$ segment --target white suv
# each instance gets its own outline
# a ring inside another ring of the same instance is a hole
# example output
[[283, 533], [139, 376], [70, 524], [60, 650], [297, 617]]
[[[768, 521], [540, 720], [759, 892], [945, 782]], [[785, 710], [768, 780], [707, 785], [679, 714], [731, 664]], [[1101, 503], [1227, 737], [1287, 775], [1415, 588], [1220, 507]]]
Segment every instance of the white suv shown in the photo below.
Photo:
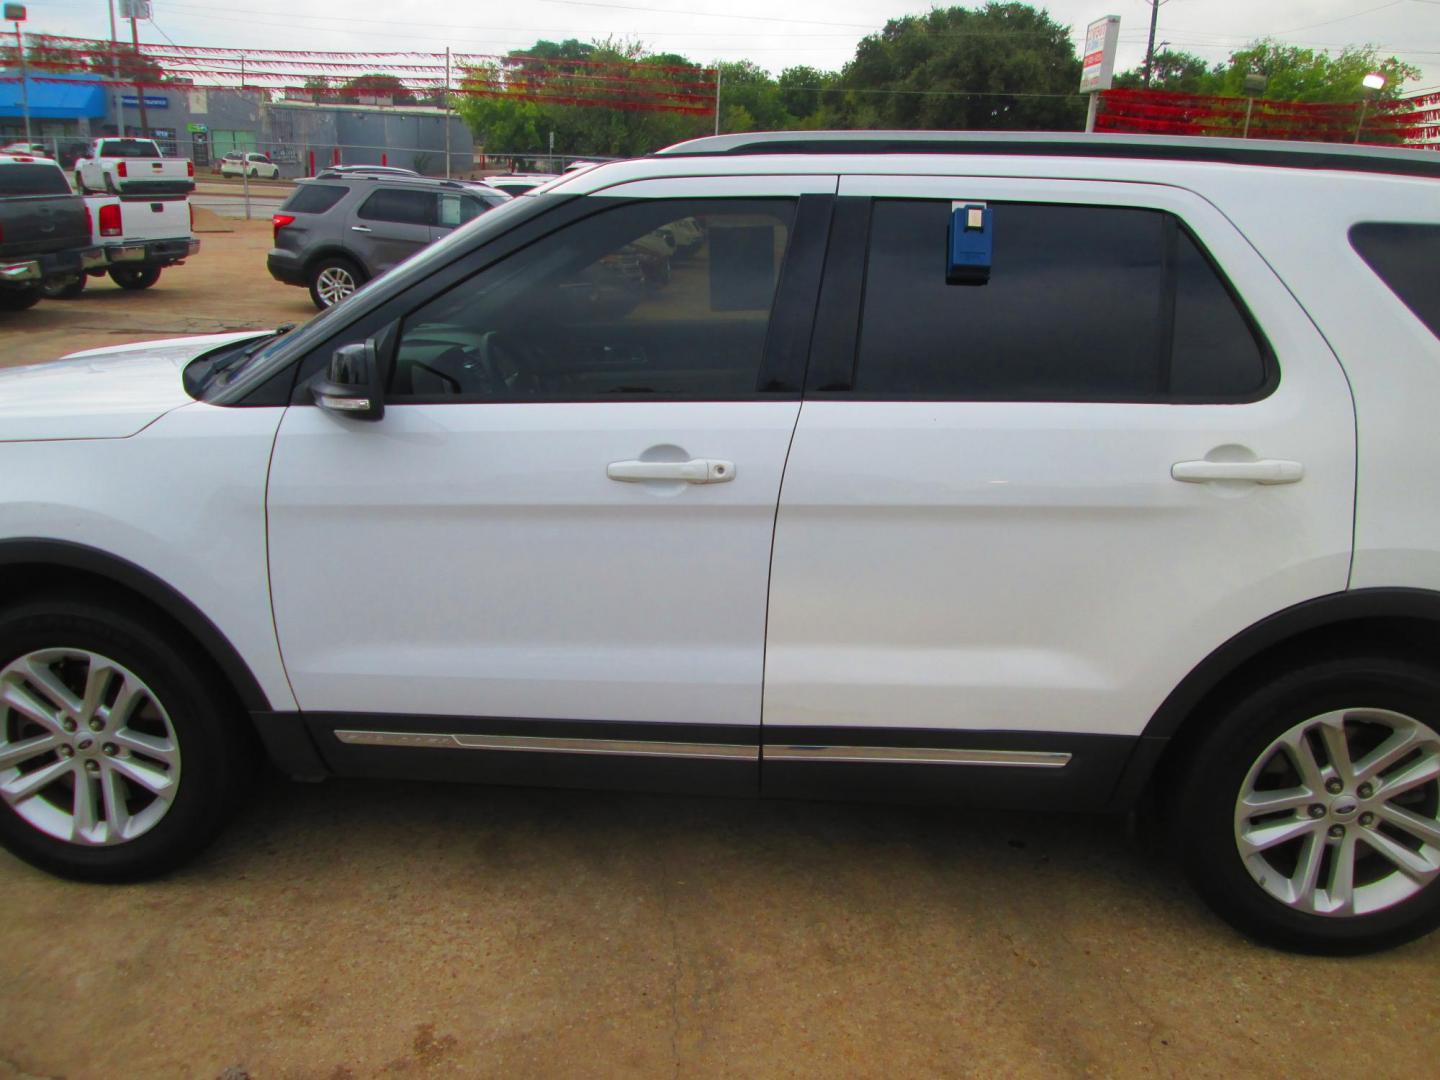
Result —
[[295, 332], [136, 344], [0, 374], [0, 695], [0, 837], [20, 857], [68, 877], [115, 880], [163, 872], [200, 849], [249, 782], [252, 743], [292, 776], [381, 776], [775, 796], [864, 797], [1165, 815], [1197, 887], [1243, 931], [1285, 947], [1354, 952], [1411, 939], [1440, 923], [1440, 509], [1432, 483], [1440, 462], [1440, 158], [1433, 154], [1254, 142], [909, 133], [720, 136], [585, 171], [484, 215]]

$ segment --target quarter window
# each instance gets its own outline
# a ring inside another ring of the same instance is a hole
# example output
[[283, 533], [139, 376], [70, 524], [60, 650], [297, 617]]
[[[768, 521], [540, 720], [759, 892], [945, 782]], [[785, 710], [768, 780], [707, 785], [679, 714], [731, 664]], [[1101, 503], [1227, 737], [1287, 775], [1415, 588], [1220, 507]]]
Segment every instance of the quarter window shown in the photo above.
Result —
[[791, 230], [793, 201], [764, 200], [646, 201], [595, 214], [517, 253], [427, 303], [404, 320], [386, 400], [567, 401], [639, 399], [732, 400], [756, 397], [772, 303]]
[[1146, 209], [993, 203], [994, 262], [988, 285], [947, 285], [943, 258], [951, 208], [948, 202], [879, 200], [874, 205], [853, 392], [864, 396], [923, 399], [1101, 401], [1241, 400], [1259, 395], [1267, 380], [1266, 353], [1245, 315], [1207, 257], [1171, 214]]
[[434, 225], [436, 221], [436, 201], [434, 192], [425, 190], [381, 188], [373, 192], [360, 207], [356, 215], [362, 219], [427, 226]]
[[279, 208], [282, 211], [302, 213], [325, 213], [343, 198], [348, 189], [342, 186], [310, 183], [298, 185], [294, 192]]
[[1352, 227], [1349, 234], [1352, 245], [1368, 265], [1434, 335], [1440, 338], [1440, 225], [1426, 224], [1366, 223]]

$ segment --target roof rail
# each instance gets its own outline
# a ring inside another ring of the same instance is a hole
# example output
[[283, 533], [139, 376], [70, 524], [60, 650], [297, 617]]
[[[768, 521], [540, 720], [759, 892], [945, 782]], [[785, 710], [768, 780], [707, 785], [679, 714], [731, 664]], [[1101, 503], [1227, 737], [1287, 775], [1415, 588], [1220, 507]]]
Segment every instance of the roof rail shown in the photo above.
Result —
[[1002, 132], [873, 130], [869, 131], [808, 131], [747, 133], [706, 137], [680, 143], [656, 152], [662, 156], [804, 154], [931, 154], [1051, 156], [1217, 162], [1263, 166], [1385, 173], [1440, 178], [1440, 152], [1415, 149], [1289, 141], [1050, 132]]

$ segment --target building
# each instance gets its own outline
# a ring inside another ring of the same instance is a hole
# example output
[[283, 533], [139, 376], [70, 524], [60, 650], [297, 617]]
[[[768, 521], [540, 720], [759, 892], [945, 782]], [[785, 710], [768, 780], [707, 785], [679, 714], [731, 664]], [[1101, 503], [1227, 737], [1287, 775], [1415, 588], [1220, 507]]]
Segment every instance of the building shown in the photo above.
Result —
[[[475, 145], [468, 127], [459, 117], [434, 106], [318, 103], [310, 101], [272, 100], [266, 91], [194, 87], [177, 83], [145, 88], [143, 132], [138, 94], [108, 87], [95, 75], [76, 75], [31, 77], [28, 81], [32, 139], [52, 145], [62, 158], [73, 155], [76, 142], [122, 132], [128, 135], [147, 135], [157, 140], [168, 155], [192, 158], [200, 172], [214, 167], [225, 154], [234, 151], [267, 153], [280, 167], [282, 176], [299, 176], [332, 163], [393, 165], [432, 175], [446, 175], [446, 131], [449, 127], [450, 174], [463, 175], [472, 169]], [[21, 78], [17, 70], [0, 71], [0, 140], [12, 141], [24, 138]]]

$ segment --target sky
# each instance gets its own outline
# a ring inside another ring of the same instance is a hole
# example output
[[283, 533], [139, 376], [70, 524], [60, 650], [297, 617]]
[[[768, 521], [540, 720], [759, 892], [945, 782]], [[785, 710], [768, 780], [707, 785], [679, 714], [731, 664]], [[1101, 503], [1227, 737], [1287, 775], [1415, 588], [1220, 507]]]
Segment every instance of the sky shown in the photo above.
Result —
[[[231, 0], [153, 0], [153, 23], [140, 23], [141, 41], [187, 45], [328, 51], [405, 50], [501, 53], [528, 46], [538, 39], [625, 37], [644, 42], [652, 51], [679, 52], [697, 61], [750, 59], [773, 72], [798, 64], [836, 70], [853, 56], [856, 43], [890, 19], [929, 10], [924, 0], [788, 0], [782, 5], [759, 0], [510, 0], [504, 4], [427, 0]], [[1216, 62], [1257, 37], [1272, 36], [1291, 44], [1336, 51], [1348, 45], [1368, 44], [1421, 68], [1424, 74], [1407, 91], [1440, 87], [1440, 0], [1167, 0], [1159, 7], [1157, 41]], [[1122, 18], [1117, 72], [1135, 67], [1143, 60], [1150, 15], [1149, 0], [1053, 0], [1037, 4], [1070, 28], [1078, 49], [1089, 21], [1111, 14]], [[33, 0], [25, 31], [88, 37], [108, 37], [107, 0]]]

